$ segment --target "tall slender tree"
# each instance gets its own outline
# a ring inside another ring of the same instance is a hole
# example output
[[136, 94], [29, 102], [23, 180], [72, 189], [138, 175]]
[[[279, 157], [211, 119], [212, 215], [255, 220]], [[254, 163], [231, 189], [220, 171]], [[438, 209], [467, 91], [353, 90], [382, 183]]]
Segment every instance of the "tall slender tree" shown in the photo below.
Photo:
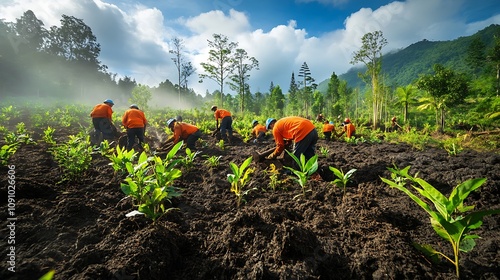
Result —
[[304, 62], [300, 68], [298, 76], [302, 78], [301, 84], [303, 85], [302, 92], [303, 109], [305, 112], [305, 116], [309, 118], [309, 110], [312, 100], [312, 93], [315, 87], [314, 83], [315, 79], [311, 77], [311, 72], [306, 62]]
[[289, 114], [294, 115], [298, 115], [299, 113], [299, 107], [298, 98], [299, 88], [296, 81], [295, 80], [295, 76], [293, 71], [292, 73], [289, 88], [287, 102], [287, 107]]
[[365, 34], [362, 38], [362, 45], [359, 51], [353, 53], [353, 57], [350, 63], [355, 64], [362, 62], [367, 68], [367, 73], [371, 81], [372, 95], [373, 99], [372, 102], [373, 116], [372, 114], [373, 122], [373, 128], [378, 127], [379, 115], [379, 111], [381, 110], [382, 100], [382, 96], [379, 90], [379, 75], [381, 70], [382, 52], [382, 48], [387, 45], [387, 41], [383, 36], [382, 31], [376, 31]]
[[206, 73], [199, 74], [201, 81], [207, 78], [216, 82], [220, 87], [220, 101], [219, 106], [224, 107], [224, 85], [228, 77], [233, 73], [235, 65], [232, 53], [237, 47], [238, 43], [230, 42], [227, 36], [220, 34], [213, 34], [213, 40], [207, 40], [210, 48], [208, 62], [202, 62], [201, 65]]
[[341, 112], [341, 108], [339, 105], [339, 101], [340, 97], [339, 92], [339, 88], [340, 80], [339, 80], [337, 75], [333, 72], [328, 83], [328, 86], [326, 94], [325, 106], [326, 110], [325, 113], [328, 115], [336, 115], [340, 113]]
[[176, 67], [178, 78], [178, 85], [177, 89], [178, 93], [178, 104], [180, 107], [181, 101], [181, 82], [182, 76], [181, 72], [184, 64], [183, 47], [184, 45], [183, 40], [175, 36], [172, 40], [172, 49], [168, 51], [175, 56], [171, 58], [174, 63]]
[[233, 57], [234, 65], [234, 74], [230, 76], [230, 80], [229, 84], [231, 88], [237, 92], [240, 98], [240, 112], [244, 113], [245, 105], [245, 94], [249, 87], [246, 81], [248, 80], [250, 76], [249, 72], [254, 69], [259, 69], [259, 64], [258, 60], [253, 57], [250, 57], [244, 49], [236, 49]]

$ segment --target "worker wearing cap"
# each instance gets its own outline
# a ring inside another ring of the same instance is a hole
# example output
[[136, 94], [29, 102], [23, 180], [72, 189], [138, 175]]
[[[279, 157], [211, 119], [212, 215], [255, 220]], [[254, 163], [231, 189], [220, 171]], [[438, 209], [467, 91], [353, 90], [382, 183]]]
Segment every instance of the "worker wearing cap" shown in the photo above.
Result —
[[285, 149], [285, 140], [293, 140], [293, 154], [299, 158], [301, 154], [304, 154], [306, 161], [315, 155], [315, 148], [318, 138], [318, 134], [314, 124], [310, 120], [300, 117], [292, 116], [290, 117], [285, 117], [278, 120], [270, 118], [266, 121], [266, 129], [271, 130], [275, 139], [276, 147], [273, 153], [268, 156], [267, 159], [273, 159], [279, 156]]
[[177, 120], [172, 118], [167, 121], [167, 127], [174, 133], [171, 139], [173, 141], [173, 145], [177, 144], [180, 140], [185, 141], [186, 145], [190, 150], [194, 150], [196, 141], [203, 135], [197, 126], [187, 123], [175, 121]]
[[[227, 110], [223, 109], [217, 109], [219, 108], [215, 105], [211, 107], [211, 112], [212, 110], [214, 112], [214, 116], [216, 120], [216, 128], [215, 132], [220, 129], [221, 137], [225, 142], [227, 142], [231, 143], [233, 130], [232, 132], [232, 117], [231, 113]], [[221, 120], [220, 123], [220, 127], [219, 124], [219, 120]]]
[[131, 150], [135, 142], [135, 137], [137, 137], [141, 146], [144, 142], [144, 138], [145, 130], [147, 122], [144, 112], [140, 110], [136, 104], [131, 104], [129, 108], [124, 114], [122, 118], [122, 125], [126, 128], [128, 140], [127, 145], [127, 150]]
[[[93, 144], [99, 145], [102, 139], [108, 139], [113, 139], [113, 133], [117, 130], [112, 123], [112, 112], [113, 114], [112, 107], [115, 105], [111, 99], [107, 99], [103, 101], [105, 102], [95, 105], [90, 114], [95, 131], [94, 132], [94, 137], [98, 143]], [[102, 138], [101, 137], [97, 134], [102, 134]]]
[[329, 122], [328, 120], [325, 120], [323, 126], [322, 130], [324, 136], [327, 141], [331, 140], [332, 133], [334, 133], [336, 137], [337, 135], [337, 134], [335, 130], [335, 125], [334, 127], [333, 122]]
[[349, 118], [346, 118], [342, 124], [343, 126], [343, 130], [340, 134], [339, 137], [340, 137], [345, 133], [347, 138], [355, 137], [356, 136], [355, 133], [356, 129], [354, 125], [351, 122]]
[[259, 123], [258, 122], [257, 120], [253, 120], [252, 122], [252, 126], [253, 128], [251, 133], [254, 138], [254, 143], [259, 143], [265, 140], [266, 134], [267, 131], [265, 126]]

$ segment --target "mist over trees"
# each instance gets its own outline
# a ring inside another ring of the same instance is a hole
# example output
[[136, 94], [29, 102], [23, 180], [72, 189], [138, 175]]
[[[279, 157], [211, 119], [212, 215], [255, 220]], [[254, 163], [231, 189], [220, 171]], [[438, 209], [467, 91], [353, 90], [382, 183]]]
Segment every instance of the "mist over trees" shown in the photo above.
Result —
[[[299, 69], [290, 69], [290, 81], [287, 92], [282, 85], [275, 85], [269, 76], [270, 86], [267, 92], [253, 92], [249, 85], [254, 72], [259, 70], [259, 59], [252, 56], [251, 51], [238, 48], [238, 42], [232, 42], [224, 34], [213, 34], [213, 40], [206, 40], [210, 49], [208, 60], [200, 64], [205, 72], [196, 74], [201, 83], [204, 79], [214, 80], [220, 88], [212, 92], [198, 93], [188, 87], [188, 81], [195, 73], [195, 67], [187, 58], [182, 39], [174, 37], [170, 43], [171, 59], [176, 68], [176, 79], [174, 83], [167, 79], [152, 87], [138, 84], [134, 77], [125, 76], [117, 79], [118, 74], [109, 72], [108, 67], [100, 61], [101, 46], [90, 28], [83, 20], [67, 15], [62, 15], [59, 26], [45, 27], [32, 11], [27, 11], [14, 22], [0, 21], [0, 93], [2, 97], [23, 97], [38, 100], [54, 100], [60, 102], [94, 104], [108, 98], [114, 99], [116, 103], [125, 106], [134, 100], [152, 108], [164, 108], [208, 110], [211, 105], [216, 104], [238, 114], [252, 114], [278, 118], [283, 116], [294, 115], [312, 118], [321, 113], [329, 119], [340, 122], [347, 116], [357, 124], [380, 128], [387, 126], [392, 116], [398, 116], [403, 123], [413, 127], [421, 127], [427, 124], [435, 124], [437, 130], [442, 131], [446, 126], [485, 127], [498, 127], [500, 112], [500, 25], [493, 25], [471, 36], [444, 42], [431, 42], [424, 40], [399, 51], [382, 56], [382, 49], [387, 43], [381, 31], [366, 34], [361, 38], [362, 46], [352, 57], [352, 63], [361, 62], [366, 68], [355, 68], [340, 76], [333, 71], [329, 79], [317, 84], [313, 70], [305, 60]], [[443, 71], [435, 65], [442, 65], [444, 70], [453, 72], [454, 77], [460, 77], [460, 87], [438, 90], [430, 82]], [[432, 102], [446, 102], [445, 106], [433, 107]], [[143, 100], [142, 93], [151, 93], [149, 100]]]

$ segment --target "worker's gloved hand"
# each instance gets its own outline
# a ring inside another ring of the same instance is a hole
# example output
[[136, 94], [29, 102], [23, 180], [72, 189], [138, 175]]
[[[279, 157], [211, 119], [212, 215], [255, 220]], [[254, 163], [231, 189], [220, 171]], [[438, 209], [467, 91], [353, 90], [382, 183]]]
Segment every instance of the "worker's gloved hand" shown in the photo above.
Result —
[[270, 160], [272, 159], [275, 159], [277, 157], [273, 154], [271, 154], [265, 158]]

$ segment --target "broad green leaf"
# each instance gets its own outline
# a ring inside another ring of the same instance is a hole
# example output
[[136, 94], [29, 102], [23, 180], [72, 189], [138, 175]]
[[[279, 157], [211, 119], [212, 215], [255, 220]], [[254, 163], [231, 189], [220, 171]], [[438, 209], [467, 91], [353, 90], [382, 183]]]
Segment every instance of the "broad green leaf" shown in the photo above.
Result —
[[448, 220], [449, 222], [451, 213], [448, 212], [446, 207], [449, 203], [448, 199], [440, 192], [427, 182], [424, 180], [416, 177], [415, 181], [424, 189], [417, 188], [415, 187], [419, 193], [433, 202], [434, 205], [439, 213]]
[[[430, 218], [431, 224], [436, 233], [441, 237], [446, 240], [452, 243], [456, 243], [457, 239], [450, 235], [450, 233], [446, 227], [442, 224], [445, 223], [450, 224], [443, 219], [442, 218], [441, 222], [436, 219], [432, 218]], [[456, 232], [456, 229], [454, 227], [453, 232], [457, 233]], [[451, 227], [447, 225], [448, 229], [449, 228]]]
[[474, 240], [475, 239], [469, 238], [465, 239], [463, 239], [460, 243], [459, 249], [463, 252], [469, 252], [474, 248], [476, 244]]
[[183, 143], [183, 141], [180, 141], [173, 147], [172, 148], [167, 155], [166, 158], [171, 159], [173, 159], [176, 154], [181, 147], [182, 147]]
[[500, 209], [496, 209], [492, 210], [486, 210], [474, 212], [467, 215], [460, 221], [464, 226], [465, 227], [469, 229], [475, 229], [480, 227], [482, 223], [482, 220], [484, 216], [496, 214], [500, 214]]
[[438, 251], [434, 250], [431, 245], [425, 244], [423, 244], [413, 243], [413, 245], [417, 250], [421, 251], [425, 255], [430, 258], [431, 261], [435, 263], [439, 263], [441, 258]]
[[244, 173], [242, 172], [248, 167], [252, 160], [252, 157], [251, 156], [245, 160], [241, 165], [239, 169], [240, 173]]
[[463, 207], [463, 203], [470, 193], [483, 185], [487, 178], [479, 178], [477, 179], [471, 179], [464, 182], [455, 187], [450, 195], [450, 200], [451, 202], [449, 206], [450, 209], [448, 210], [451, 214], [456, 208], [462, 212], [470, 211], [469, 210], [471, 206], [467, 207]]
[[232, 171], [234, 175], [239, 177], [239, 168], [235, 163], [231, 162], [229, 164], [230, 168]]
[[388, 184], [392, 187], [394, 187], [398, 189], [406, 194], [420, 206], [433, 218], [439, 221], [439, 217], [436, 212], [431, 209], [428, 204], [427, 204], [422, 200], [407, 189], [403, 186], [399, 185], [392, 181], [385, 178], [381, 178], [383, 182], [387, 183]]

